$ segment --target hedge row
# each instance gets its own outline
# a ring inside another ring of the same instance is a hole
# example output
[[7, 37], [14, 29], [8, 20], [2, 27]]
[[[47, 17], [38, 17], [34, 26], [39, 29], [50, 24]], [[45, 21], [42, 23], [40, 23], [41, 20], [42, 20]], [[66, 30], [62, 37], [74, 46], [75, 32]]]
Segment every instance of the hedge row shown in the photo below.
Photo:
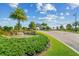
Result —
[[0, 55], [7, 56], [18, 56], [22, 55], [20, 56], [25, 55], [30, 55], [28, 56], [33, 55], [37, 55], [35, 54], [39, 53], [44, 50], [47, 46], [48, 42], [48, 38], [44, 36], [38, 35], [33, 37], [27, 38], [8, 38], [0, 37]]

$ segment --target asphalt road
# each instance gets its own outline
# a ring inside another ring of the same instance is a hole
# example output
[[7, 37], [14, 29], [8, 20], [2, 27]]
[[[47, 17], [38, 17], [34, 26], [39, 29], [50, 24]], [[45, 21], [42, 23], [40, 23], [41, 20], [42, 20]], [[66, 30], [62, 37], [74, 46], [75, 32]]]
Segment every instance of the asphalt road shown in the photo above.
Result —
[[79, 52], [79, 34], [72, 33], [68, 32], [54, 31], [50, 31], [45, 33], [47, 33], [47, 34], [51, 35], [56, 38], [60, 40], [73, 48], [77, 51]]

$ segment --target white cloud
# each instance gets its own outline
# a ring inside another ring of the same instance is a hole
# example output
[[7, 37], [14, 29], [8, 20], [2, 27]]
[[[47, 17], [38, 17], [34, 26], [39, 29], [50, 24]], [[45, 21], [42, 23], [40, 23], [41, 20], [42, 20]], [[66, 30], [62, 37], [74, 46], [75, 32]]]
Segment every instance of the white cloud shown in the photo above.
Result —
[[39, 3], [37, 4], [36, 5], [37, 11], [40, 11], [41, 13], [41, 11], [46, 13], [48, 11], [53, 11], [51, 10], [56, 11], [57, 11], [57, 10], [54, 5], [51, 4]]
[[70, 15], [70, 13], [66, 12], [66, 15]]
[[65, 14], [63, 12], [59, 14], [62, 16]]
[[3, 20], [0, 20], [0, 26], [11, 26], [15, 24], [16, 24], [16, 20], [15, 20], [8, 18], [0, 18], [1, 19]]
[[55, 24], [57, 21], [58, 20], [54, 20]]
[[70, 5], [72, 9], [79, 7], [79, 3], [69, 3], [69, 5]]
[[32, 7], [34, 5], [32, 4], [29, 6]]
[[39, 12], [42, 8], [43, 4], [42, 3], [38, 3], [39, 4], [36, 4], [37, 9]]
[[29, 10], [25, 9], [25, 12], [28, 13], [28, 11]]
[[28, 19], [30, 16], [27, 16]]
[[41, 11], [40, 10], [40, 14], [47, 14], [45, 12]]
[[45, 17], [41, 17], [38, 19], [42, 19], [46, 21], [50, 21], [54, 20], [58, 18], [58, 16], [49, 14], [50, 15], [48, 15]]
[[13, 8], [17, 8], [19, 4], [20, 3], [10, 3], [9, 6]]
[[65, 17], [64, 16], [60, 16], [60, 19], [65, 19]]
[[46, 4], [44, 8], [45, 10], [50, 11], [52, 10], [56, 11], [56, 8], [51, 4]]
[[35, 16], [32, 17], [35, 18]]
[[65, 8], [68, 10], [71, 8], [68, 6]]

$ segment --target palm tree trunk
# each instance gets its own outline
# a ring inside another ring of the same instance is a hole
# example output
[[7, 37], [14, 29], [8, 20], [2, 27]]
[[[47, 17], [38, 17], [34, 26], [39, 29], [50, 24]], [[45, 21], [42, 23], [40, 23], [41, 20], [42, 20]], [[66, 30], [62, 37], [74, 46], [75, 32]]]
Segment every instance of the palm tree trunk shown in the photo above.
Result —
[[18, 32], [20, 29], [20, 20], [18, 20]]

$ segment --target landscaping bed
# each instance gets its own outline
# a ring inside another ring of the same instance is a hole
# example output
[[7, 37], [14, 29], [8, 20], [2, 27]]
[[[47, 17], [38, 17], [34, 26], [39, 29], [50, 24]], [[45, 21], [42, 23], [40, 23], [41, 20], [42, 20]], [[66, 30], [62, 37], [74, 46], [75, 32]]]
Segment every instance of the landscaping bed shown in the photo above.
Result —
[[30, 55], [35, 55], [45, 50], [47, 46], [48, 42], [48, 38], [44, 36], [40, 35], [34, 35], [36, 36], [29, 37], [25, 38], [27, 37], [23, 38], [10, 38], [2, 37], [1, 35], [0, 40], [0, 55], [3, 56], [22, 56], [27, 55], [32, 56]]

